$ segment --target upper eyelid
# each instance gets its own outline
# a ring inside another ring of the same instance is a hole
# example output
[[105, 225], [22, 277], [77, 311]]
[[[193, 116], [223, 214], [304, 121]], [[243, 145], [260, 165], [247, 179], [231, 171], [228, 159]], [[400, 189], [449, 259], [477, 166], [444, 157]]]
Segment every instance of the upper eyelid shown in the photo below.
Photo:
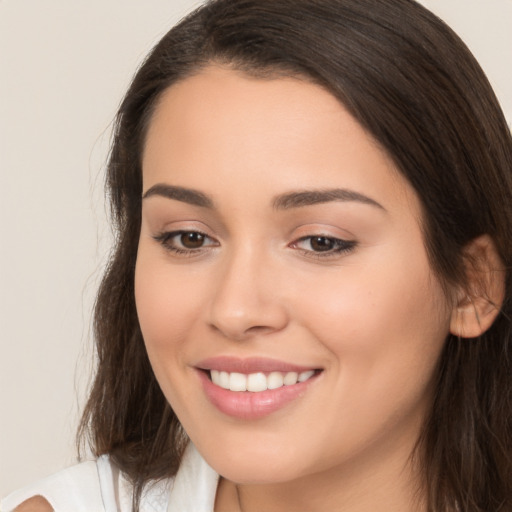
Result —
[[169, 236], [173, 234], [188, 233], [199, 233], [213, 239], [219, 238], [212, 234], [212, 229], [204, 223], [192, 220], [185, 220], [187, 221], [169, 222], [162, 223], [161, 227], [156, 225], [154, 228], [149, 227], [149, 230], [153, 232], [157, 236]]
[[180, 235], [190, 233], [194, 233], [199, 234], [203, 236], [207, 239], [218, 242], [216, 238], [201, 230], [195, 229], [178, 229], [174, 230], [170, 230], [157, 233], [155, 237], [160, 239], [164, 238], [169, 239], [176, 237]]
[[349, 245], [353, 245], [357, 244], [356, 240], [352, 239], [342, 238], [334, 236], [322, 234], [315, 234], [311, 235], [308, 235], [298, 238], [290, 244], [295, 244], [302, 241], [315, 238], [324, 238], [335, 241], [337, 243], [345, 244]]
[[339, 239], [355, 238], [355, 234], [345, 227], [343, 227], [337, 222], [330, 219], [327, 221], [310, 221], [312, 222], [304, 221], [300, 223], [300, 225], [296, 226], [289, 232], [289, 236], [296, 236], [297, 238], [311, 236], [322, 236]]
[[312, 234], [308, 234], [302, 235], [297, 237], [296, 240], [300, 240], [317, 237], [321, 237], [342, 241], [352, 241], [353, 237], [349, 237], [337, 235], [335, 235], [321, 231], [317, 231], [319, 232], [313, 232]]

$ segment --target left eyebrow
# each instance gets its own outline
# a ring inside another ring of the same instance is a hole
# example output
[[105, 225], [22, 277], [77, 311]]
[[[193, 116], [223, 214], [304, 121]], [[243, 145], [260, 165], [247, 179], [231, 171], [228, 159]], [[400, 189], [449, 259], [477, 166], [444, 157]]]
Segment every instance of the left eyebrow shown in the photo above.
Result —
[[143, 194], [142, 198], [145, 199], [152, 196], [159, 196], [183, 202], [200, 207], [212, 209], [214, 206], [212, 199], [204, 193], [193, 189], [165, 184], [163, 183], [158, 183], [150, 188]]
[[387, 210], [379, 203], [373, 199], [363, 194], [352, 190], [340, 188], [335, 189], [319, 190], [308, 190], [292, 192], [283, 194], [276, 197], [273, 202], [274, 209], [279, 210], [285, 210], [336, 201], [345, 202], [357, 202], [375, 207], [385, 211]]

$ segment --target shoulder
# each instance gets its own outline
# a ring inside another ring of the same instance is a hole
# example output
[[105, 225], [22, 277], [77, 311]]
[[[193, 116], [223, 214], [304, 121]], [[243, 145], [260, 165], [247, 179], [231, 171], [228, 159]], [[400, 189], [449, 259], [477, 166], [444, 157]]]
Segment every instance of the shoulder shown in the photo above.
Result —
[[[1, 501], [0, 508], [2, 512], [126, 512], [133, 510], [131, 505], [133, 488], [130, 482], [120, 470], [112, 461], [108, 455], [102, 455], [95, 461], [84, 462], [70, 467], [35, 483], [14, 492]], [[174, 479], [166, 479], [159, 481], [152, 482], [143, 493], [141, 504], [141, 509], [153, 512], [166, 512], [169, 494]]]
[[[104, 511], [102, 482], [99, 474], [100, 460], [83, 462], [60, 471], [57, 473], [25, 487], [14, 492], [1, 501], [0, 506], [2, 512], [44, 512], [53, 510], [57, 512], [71, 510], [77, 512], [94, 510], [100, 512]], [[107, 481], [105, 487], [109, 486]]]
[[16, 508], [13, 512], [53, 512], [53, 509], [46, 499], [40, 496], [35, 496], [25, 501]]

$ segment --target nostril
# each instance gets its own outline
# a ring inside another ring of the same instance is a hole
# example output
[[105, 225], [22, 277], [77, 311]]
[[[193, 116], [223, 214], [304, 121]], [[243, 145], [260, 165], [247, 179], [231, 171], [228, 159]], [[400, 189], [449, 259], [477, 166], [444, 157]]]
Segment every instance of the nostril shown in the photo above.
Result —
[[230, 323], [223, 323], [225, 324], [215, 323], [210, 323], [210, 329], [216, 333], [220, 334], [224, 337], [237, 341], [243, 341], [246, 339], [257, 336], [264, 336], [281, 330], [279, 326], [274, 327], [272, 326], [259, 325], [247, 326], [242, 324], [238, 324], [234, 322]]
[[270, 327], [264, 326], [253, 326], [246, 330], [247, 333], [263, 333], [267, 331], [270, 331], [268, 332], [275, 330]]

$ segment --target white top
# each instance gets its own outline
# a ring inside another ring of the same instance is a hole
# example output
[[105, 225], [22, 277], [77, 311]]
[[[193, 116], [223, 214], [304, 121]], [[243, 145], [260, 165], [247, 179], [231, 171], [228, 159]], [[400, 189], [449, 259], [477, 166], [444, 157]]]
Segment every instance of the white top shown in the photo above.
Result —
[[[84, 462], [61, 471], [36, 483], [14, 492], [0, 502], [0, 512], [11, 512], [21, 503], [33, 496], [43, 496], [57, 512], [131, 512], [131, 486], [119, 470], [110, 460], [107, 454], [94, 461]], [[149, 484], [143, 492], [140, 508], [140, 512], [213, 512], [216, 492], [219, 476], [204, 460], [191, 442], [186, 450], [177, 475], [173, 478]]]

